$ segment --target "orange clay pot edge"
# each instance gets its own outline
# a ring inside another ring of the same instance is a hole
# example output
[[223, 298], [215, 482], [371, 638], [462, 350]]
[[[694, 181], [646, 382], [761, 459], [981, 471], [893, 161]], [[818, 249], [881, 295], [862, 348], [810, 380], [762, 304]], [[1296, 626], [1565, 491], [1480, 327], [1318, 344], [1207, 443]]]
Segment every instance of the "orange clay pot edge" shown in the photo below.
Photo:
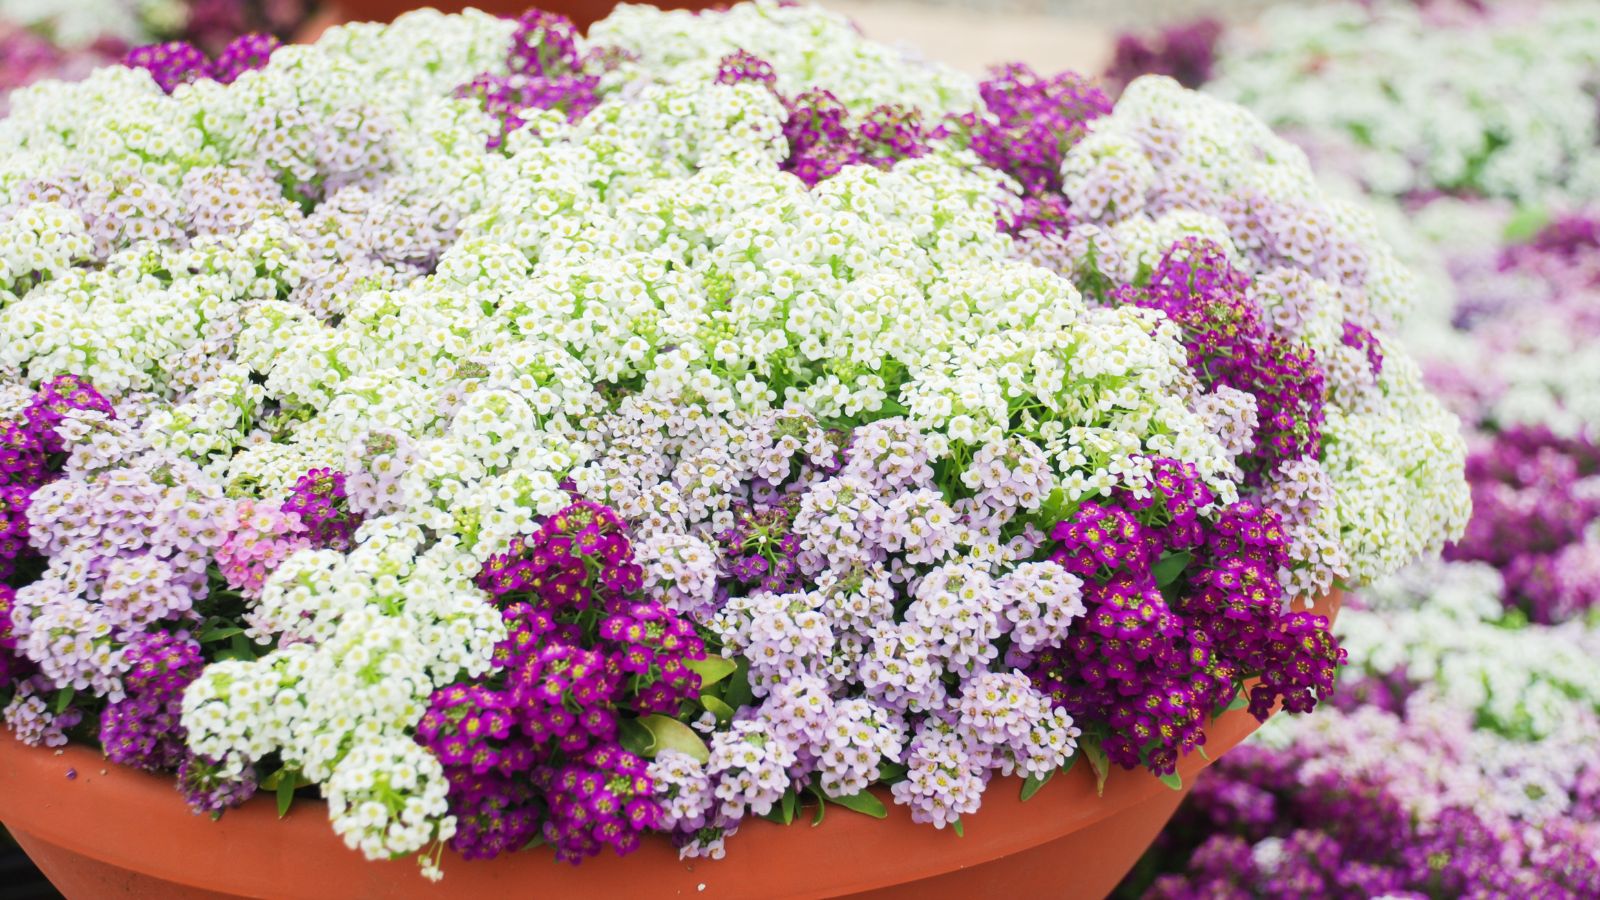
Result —
[[[322, 802], [301, 800], [281, 822], [270, 798], [260, 797], [214, 822], [187, 812], [168, 779], [116, 766], [88, 748], [73, 745], [56, 751], [27, 748], [0, 735], [0, 818], [28, 835], [125, 868], [180, 883], [251, 896], [364, 896], [399, 884], [405, 894], [446, 896], [515, 883], [546, 885], [554, 891], [588, 889], [592, 896], [649, 883], [651, 895], [747, 896], [753, 887], [800, 896], [833, 896], [889, 886], [1007, 856], [1087, 827], [1169, 789], [1145, 771], [1112, 770], [1102, 796], [1097, 796], [1091, 767], [1081, 764], [1054, 779], [1027, 803], [1020, 802], [1018, 778], [995, 778], [979, 812], [963, 819], [965, 837], [911, 823], [907, 812], [879, 790], [891, 813], [883, 822], [833, 807], [820, 827], [811, 828], [809, 814], [787, 828], [762, 820], [749, 821], [728, 842], [727, 859], [679, 861], [667, 841], [651, 837], [630, 857], [600, 856], [576, 868], [554, 864], [546, 851], [514, 855], [491, 862], [466, 862], [447, 852], [443, 885], [427, 885], [407, 862], [367, 864], [331, 832]], [[1207, 753], [1215, 760], [1255, 730], [1256, 721], [1242, 710], [1219, 715], [1207, 731]], [[1180, 760], [1178, 771], [1187, 786], [1210, 761], [1196, 752]], [[1313, 607], [1320, 614], [1336, 616], [1342, 597], [1335, 591]], [[312, 881], [305, 894], [295, 892], [295, 879]]]

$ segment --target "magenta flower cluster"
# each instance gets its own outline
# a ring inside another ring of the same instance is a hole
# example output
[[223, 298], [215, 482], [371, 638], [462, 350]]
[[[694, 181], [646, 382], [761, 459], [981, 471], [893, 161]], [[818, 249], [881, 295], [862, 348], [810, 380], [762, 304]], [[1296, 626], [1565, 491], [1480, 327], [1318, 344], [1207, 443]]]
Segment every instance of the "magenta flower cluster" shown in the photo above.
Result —
[[1472, 487], [1474, 514], [1461, 541], [1445, 549], [1447, 559], [1482, 561], [1496, 566], [1504, 579], [1506, 604], [1522, 610], [1533, 621], [1547, 625], [1581, 617], [1600, 608], [1600, 543], [1588, 533], [1600, 516], [1600, 494], [1591, 487], [1600, 476], [1600, 446], [1586, 437], [1563, 438], [1542, 427], [1518, 427], [1490, 437], [1469, 455], [1466, 474]]
[[500, 147], [508, 134], [527, 125], [523, 113], [529, 110], [560, 110], [572, 121], [580, 120], [598, 105], [599, 76], [587, 70], [603, 66], [606, 55], [598, 52], [587, 59], [579, 50], [577, 29], [567, 17], [531, 8], [519, 17], [507, 57], [508, 75], [485, 73], [457, 89], [458, 96], [476, 98], [488, 113], [500, 122], [502, 129], [489, 140], [491, 150]]
[[971, 147], [985, 163], [1016, 178], [1028, 196], [1059, 192], [1062, 186], [1061, 167], [1067, 151], [1082, 138], [1090, 121], [1113, 111], [1110, 99], [1093, 81], [1070, 71], [1044, 78], [1022, 63], [1014, 63], [994, 69], [991, 77], [978, 85], [986, 113], [969, 116], [965, 123], [970, 130]]
[[298, 479], [289, 496], [280, 506], [283, 512], [297, 516], [308, 540], [316, 547], [345, 551], [349, 549], [353, 536], [365, 518], [351, 509], [345, 473], [329, 468], [317, 468], [309, 471]]
[[0, 581], [0, 690], [4, 690], [32, 675], [35, 667], [18, 653], [18, 643], [16, 639], [12, 612], [15, 600], [15, 590], [8, 585]]
[[1212, 18], [1202, 18], [1168, 26], [1149, 36], [1125, 32], [1118, 36], [1113, 58], [1105, 72], [1105, 79], [1119, 91], [1137, 77], [1148, 74], [1164, 75], [1173, 78], [1187, 88], [1197, 88], [1212, 79], [1216, 63], [1217, 45], [1224, 31], [1222, 22]]
[[107, 706], [100, 718], [100, 741], [107, 758], [116, 763], [155, 772], [173, 771], [183, 763], [188, 753], [184, 740], [186, 733], [180, 722], [183, 691], [199, 674], [204, 665], [200, 644], [186, 635], [161, 632], [138, 634], [124, 651], [128, 669], [124, 676], [125, 696]]
[[1014, 178], [1023, 189], [1018, 210], [1000, 226], [1013, 235], [1029, 230], [1065, 238], [1073, 222], [1066, 199], [1061, 193], [1061, 167], [1067, 151], [1084, 136], [1089, 121], [1112, 112], [1111, 100], [1093, 81], [1068, 71], [1046, 78], [1019, 62], [996, 68], [990, 78], [978, 84], [985, 111], [966, 115], [960, 120], [972, 150], [988, 165]]
[[1127, 769], [1145, 765], [1158, 774], [1172, 773], [1180, 756], [1203, 744], [1206, 720], [1229, 702], [1246, 676], [1261, 679], [1249, 692], [1249, 712], [1264, 721], [1280, 698], [1287, 709], [1304, 712], [1333, 687], [1333, 674], [1344, 658], [1323, 617], [1285, 611], [1288, 600], [1276, 573], [1287, 564], [1287, 540], [1277, 513], [1245, 500], [1203, 520], [1198, 512], [1215, 501], [1189, 464], [1157, 459], [1154, 492], [1141, 499], [1121, 490], [1109, 500], [1085, 503], [1053, 528], [1053, 561], [1084, 579], [1083, 600], [1087, 612], [1081, 625], [1058, 646], [1040, 652], [1029, 673], [1035, 683], [1078, 721], [1105, 723], [1104, 748], [1110, 758]]
[[548, 519], [534, 534], [513, 540], [509, 548], [486, 562], [476, 581], [497, 602], [508, 625], [508, 637], [496, 650], [494, 674], [479, 682], [436, 691], [417, 731], [418, 741], [439, 757], [450, 781], [449, 803], [460, 824], [451, 845], [467, 857], [481, 858], [520, 848], [536, 837], [552, 845], [559, 856], [575, 862], [609, 847], [622, 854], [633, 850], [643, 832], [658, 827], [660, 810], [643, 759], [621, 747], [622, 731], [639, 715], [677, 716], [684, 702], [698, 695], [699, 678], [686, 663], [706, 658], [705, 646], [690, 623], [659, 603], [639, 600], [642, 576], [620, 519], [611, 509], [580, 500]]
[[16, 418], [11, 420], [0, 419], [0, 580], [10, 580], [19, 558], [28, 553], [28, 529], [27, 510], [33, 491], [59, 473], [62, 442], [56, 430], [67, 414], [76, 411], [88, 411], [114, 417], [111, 404], [83, 379], [73, 375], [64, 375], [45, 381]]
[[137, 47], [129, 51], [121, 62], [126, 66], [145, 69], [162, 89], [169, 94], [180, 85], [203, 80], [214, 80], [228, 85], [244, 73], [264, 67], [281, 42], [271, 34], [245, 34], [228, 43], [213, 61], [202, 49], [186, 41], [176, 41]]
[[776, 74], [769, 63], [741, 49], [720, 59], [716, 82], [723, 84], [755, 83], [774, 91], [788, 111], [783, 130], [790, 149], [782, 167], [812, 187], [849, 165], [864, 164], [886, 169], [901, 160], [919, 157], [927, 153], [932, 142], [945, 136], [943, 127], [926, 127], [919, 111], [892, 105], [879, 105], [860, 117], [854, 116], [834, 94], [817, 86], [787, 98], [776, 90]]
[[[1167, 251], [1143, 286], [1124, 285], [1114, 293], [1112, 300], [1160, 310], [1182, 328], [1191, 368], [1209, 388], [1228, 387], [1254, 396], [1258, 412], [1253, 448], [1238, 459], [1249, 483], [1256, 484], [1290, 460], [1317, 457], [1320, 447], [1326, 377], [1312, 349], [1273, 330], [1250, 292], [1250, 278], [1233, 267], [1220, 247], [1201, 238], [1186, 238]], [[1346, 337], [1365, 334], [1364, 346], [1375, 369], [1382, 366], [1370, 332], [1353, 325], [1346, 329]]]

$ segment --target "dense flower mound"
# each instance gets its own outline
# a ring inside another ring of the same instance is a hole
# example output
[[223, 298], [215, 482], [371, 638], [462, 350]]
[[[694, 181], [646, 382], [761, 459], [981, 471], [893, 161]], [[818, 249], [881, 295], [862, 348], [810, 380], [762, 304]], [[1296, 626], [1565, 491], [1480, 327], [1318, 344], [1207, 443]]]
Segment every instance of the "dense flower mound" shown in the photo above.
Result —
[[1580, 203], [1600, 199], [1600, 122], [1596, 122], [1593, 86], [1600, 69], [1600, 14], [1591, 3], [1569, 0], [1542, 3], [1386, 2], [1286, 5], [1263, 16], [1259, 30], [1231, 32], [1223, 39], [1215, 79], [1207, 90], [1244, 105], [1306, 146], [1318, 163], [1351, 175], [1373, 192], [1388, 195], [1425, 195], [1440, 191], [1537, 203]]
[[1221, 708], [1308, 710], [1331, 692], [1342, 649], [1305, 605], [1320, 593], [1380, 576], [1460, 535], [1470, 502], [1456, 420], [1429, 395], [1392, 329], [1416, 287], [1366, 215], [1321, 193], [1302, 155], [1242, 111], [1157, 78], [1134, 82], [1115, 106], [1087, 81], [1007, 67], [981, 82], [903, 58], [817, 8], [761, 2], [700, 16], [627, 6], [583, 37], [557, 16], [412, 13], [393, 24], [338, 27], [315, 46], [283, 46], [251, 74], [163, 84], [162, 72], [123, 67], [20, 92], [0, 135], [0, 427], [32, 491], [7, 539], [33, 556], [6, 594], [7, 724], [32, 743], [99, 738], [114, 759], [170, 771], [195, 807], [215, 811], [261, 790], [320, 792], [343, 840], [375, 860], [417, 854], [436, 876], [441, 845], [481, 858], [543, 842], [571, 861], [664, 832], [687, 854], [712, 855], [752, 815], [789, 822], [803, 803], [872, 810], [879, 784], [918, 821], [956, 828], [1004, 775], [1038, 785], [1082, 753], [1167, 775]]

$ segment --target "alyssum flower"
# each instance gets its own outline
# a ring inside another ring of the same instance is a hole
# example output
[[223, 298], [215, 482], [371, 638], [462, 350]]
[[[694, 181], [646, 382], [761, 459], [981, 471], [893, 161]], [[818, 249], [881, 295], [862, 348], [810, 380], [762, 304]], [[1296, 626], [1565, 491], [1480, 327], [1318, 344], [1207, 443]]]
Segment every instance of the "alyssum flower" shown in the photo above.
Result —
[[1115, 106], [1088, 81], [1006, 68], [985, 83], [903, 58], [815, 8], [761, 2], [691, 17], [626, 6], [582, 37], [559, 17], [411, 14], [388, 26], [348, 25], [234, 79], [176, 79], [126, 67], [22, 92], [0, 130], [0, 407], [7, 477], [26, 487], [26, 527], [2, 532], [19, 560], [4, 596], [7, 723], [33, 742], [95, 738], [126, 763], [175, 770], [191, 803], [213, 811], [263, 790], [320, 790], [338, 834], [373, 859], [416, 854], [437, 875], [439, 845], [486, 857], [542, 840], [572, 861], [664, 831], [687, 853], [715, 855], [751, 815], [786, 819], [801, 802], [859, 805], [876, 784], [921, 821], [958, 828], [997, 776], [1044, 780], [1092, 744], [1124, 766], [1170, 772], [1251, 677], [1250, 711], [1307, 710], [1328, 692], [1341, 655], [1324, 622], [1294, 605], [1385, 572], [1461, 533], [1468, 501], [1455, 422], [1427, 393], [1389, 325], [1411, 300], [1410, 278], [1358, 209], [1323, 196], [1302, 157], [1242, 111], [1153, 78], [1134, 82]]

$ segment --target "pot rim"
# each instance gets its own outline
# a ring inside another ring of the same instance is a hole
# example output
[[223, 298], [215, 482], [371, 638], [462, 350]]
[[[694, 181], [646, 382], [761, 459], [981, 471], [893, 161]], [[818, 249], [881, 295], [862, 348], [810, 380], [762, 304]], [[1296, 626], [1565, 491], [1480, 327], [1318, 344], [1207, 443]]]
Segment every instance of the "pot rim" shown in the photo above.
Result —
[[[113, 764], [93, 749], [75, 744], [53, 749], [28, 747], [0, 731], [0, 819], [15, 831], [99, 861], [174, 883], [251, 897], [476, 896], [537, 885], [557, 896], [834, 897], [900, 884], [997, 860], [1079, 831], [1171, 789], [1147, 771], [1113, 768], [1099, 796], [1091, 766], [1077, 765], [1053, 778], [1027, 802], [1020, 800], [1021, 779], [1011, 775], [992, 778], [978, 813], [962, 817], [964, 836], [912, 822], [907, 808], [893, 803], [886, 788], [874, 789], [889, 811], [882, 821], [834, 806], [815, 828], [807, 811], [788, 827], [760, 819], [747, 820], [729, 841], [724, 860], [680, 860], [668, 840], [651, 835], [627, 858], [606, 853], [575, 866], [558, 863], [548, 848], [471, 862], [446, 849], [441, 884], [427, 883], [411, 860], [369, 863], [331, 831], [322, 800], [299, 800], [281, 821], [272, 798], [259, 796], [215, 821], [191, 813], [169, 778]], [[1204, 768], [1253, 732], [1259, 724], [1243, 709], [1220, 714], [1206, 730], [1208, 756], [1192, 752], [1179, 760], [1178, 773], [1187, 787]], [[1336, 590], [1315, 602], [1313, 612], [1336, 617], [1343, 596]]]

